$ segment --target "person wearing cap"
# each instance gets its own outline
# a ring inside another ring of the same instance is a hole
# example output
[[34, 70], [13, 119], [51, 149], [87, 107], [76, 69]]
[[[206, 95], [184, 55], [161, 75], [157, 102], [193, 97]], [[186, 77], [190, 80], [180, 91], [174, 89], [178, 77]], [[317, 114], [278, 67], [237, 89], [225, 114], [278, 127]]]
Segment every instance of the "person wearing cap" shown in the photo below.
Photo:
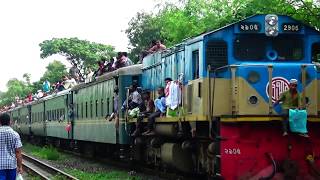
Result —
[[[300, 109], [302, 106], [302, 99], [301, 95], [297, 90], [298, 81], [296, 79], [292, 79], [290, 80], [289, 89], [281, 94], [279, 98], [274, 104], [275, 105], [279, 104], [279, 102], [282, 102], [281, 106], [282, 108], [282, 114], [284, 118], [282, 122], [283, 136], [287, 136], [288, 134], [289, 119], [288, 121], [289, 113], [289, 109]], [[308, 135], [306, 134], [300, 134], [303, 136], [308, 137]]]

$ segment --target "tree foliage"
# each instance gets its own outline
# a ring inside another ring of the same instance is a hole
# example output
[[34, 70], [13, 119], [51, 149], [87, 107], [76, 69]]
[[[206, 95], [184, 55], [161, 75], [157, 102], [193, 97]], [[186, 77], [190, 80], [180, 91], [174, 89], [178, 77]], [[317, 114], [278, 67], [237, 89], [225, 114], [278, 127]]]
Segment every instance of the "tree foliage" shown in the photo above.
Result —
[[152, 40], [156, 39], [160, 39], [160, 31], [158, 23], [155, 18], [153, 18], [150, 14], [143, 12], [138, 12], [135, 17], [134, 17], [130, 20], [128, 29], [125, 31], [130, 41], [130, 43], [133, 48], [131, 51], [131, 55], [135, 55], [130, 57], [132, 60], [137, 61], [137, 60], [139, 53], [145, 50], [149, 47], [150, 47]]
[[30, 93], [35, 93], [37, 90], [42, 89], [42, 83], [46, 80], [47, 80], [52, 83], [54, 83], [62, 79], [63, 76], [67, 75], [67, 71], [65, 65], [63, 64], [59, 61], [56, 60], [50, 63], [49, 63], [44, 74], [43, 75], [40, 79], [41, 80], [32, 83], [30, 82], [31, 76], [31, 75], [27, 73], [23, 74], [23, 76], [24, 80], [20, 80], [15, 78], [14, 79], [10, 79], [7, 83], [7, 91], [5, 92], [0, 93], [0, 106], [9, 105], [10, 103], [15, 101], [15, 97], [19, 97], [19, 98], [23, 99]]
[[95, 66], [97, 61], [98, 61], [103, 57], [109, 59], [115, 55], [114, 48], [112, 46], [88, 41], [86, 40], [81, 40], [77, 38], [54, 38], [50, 40], [46, 40], [39, 44], [41, 48], [41, 52], [40, 57], [42, 58], [46, 58], [50, 56], [55, 54], [59, 54], [66, 57], [66, 58], [72, 65], [76, 65], [83, 73], [84, 68], [91, 67]]
[[9, 105], [10, 103], [15, 101], [15, 97], [20, 97], [24, 98], [32, 91], [32, 87], [26, 82], [22, 80], [19, 80], [15, 78], [13, 78], [8, 81], [6, 85], [7, 87], [7, 91], [2, 93], [1, 94], [0, 99], [0, 104], [1, 106], [5, 105]]
[[32, 86], [34, 92], [37, 90], [42, 89], [42, 85], [45, 80], [47, 80], [52, 84], [58, 82], [60, 79], [61, 81], [63, 77], [68, 74], [67, 70], [65, 65], [59, 61], [55, 60], [53, 62], [49, 63], [47, 67], [46, 66], [46, 70], [42, 77], [41, 77], [39, 81], [34, 82]]
[[156, 13], [153, 14], [139, 13], [129, 22], [129, 26], [126, 32], [129, 39], [129, 42], [132, 47], [132, 52], [138, 52], [146, 48], [151, 41], [151, 39], [162, 39], [167, 46], [171, 46], [182, 41], [184, 39], [215, 29], [219, 28], [231, 23], [238, 21], [255, 14], [275, 14], [288, 15], [320, 30], [320, 10], [319, 5], [312, 3], [312, 1], [292, 0], [184, 0], [179, 3], [174, 4], [170, 3], [166, 3], [160, 4], [160, 10]]

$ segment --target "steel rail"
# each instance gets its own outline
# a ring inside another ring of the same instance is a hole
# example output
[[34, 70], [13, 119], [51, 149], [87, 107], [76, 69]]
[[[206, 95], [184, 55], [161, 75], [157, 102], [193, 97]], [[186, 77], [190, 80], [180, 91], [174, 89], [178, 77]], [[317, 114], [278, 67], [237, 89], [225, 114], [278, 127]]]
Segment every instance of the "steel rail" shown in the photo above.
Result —
[[58, 175], [62, 176], [66, 179], [74, 180], [78, 180], [77, 178], [62, 171], [37, 159], [23, 153], [22, 154], [23, 161], [22, 164], [24, 169], [33, 173], [41, 177], [41, 179], [49, 180]]

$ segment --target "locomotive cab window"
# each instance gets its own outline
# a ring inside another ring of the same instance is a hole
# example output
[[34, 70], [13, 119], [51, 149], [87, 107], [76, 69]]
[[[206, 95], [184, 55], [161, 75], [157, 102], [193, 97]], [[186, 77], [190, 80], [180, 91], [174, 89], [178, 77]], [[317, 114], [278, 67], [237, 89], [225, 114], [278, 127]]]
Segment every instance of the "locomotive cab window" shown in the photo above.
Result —
[[266, 44], [266, 37], [258, 35], [254, 35], [250, 34], [252, 35], [242, 35], [235, 38], [233, 46], [235, 59], [236, 58], [240, 60], [260, 60], [264, 59], [266, 52], [265, 54]]
[[320, 63], [320, 42], [312, 44], [312, 60], [313, 62], [317, 62]]
[[278, 60], [301, 60], [303, 57], [303, 50], [304, 52], [303, 46], [303, 42], [302, 38], [294, 36], [279, 36], [279, 37], [272, 39], [272, 46], [274, 50], [278, 53]]

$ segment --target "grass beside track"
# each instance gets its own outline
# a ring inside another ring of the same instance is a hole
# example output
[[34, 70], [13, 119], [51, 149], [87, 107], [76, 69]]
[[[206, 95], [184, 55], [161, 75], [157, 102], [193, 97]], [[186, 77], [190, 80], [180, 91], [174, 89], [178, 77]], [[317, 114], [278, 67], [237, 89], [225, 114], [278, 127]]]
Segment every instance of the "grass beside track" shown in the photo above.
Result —
[[78, 170], [73, 169], [73, 170], [68, 169], [66, 172], [80, 179], [80, 180], [84, 180], [88, 179], [93, 180], [141, 180], [141, 178], [140, 177], [130, 176], [129, 177], [128, 172], [122, 171], [116, 171], [104, 172], [100, 172], [90, 173]]
[[[75, 177], [81, 180], [136, 180], [141, 180], [142, 178], [137, 176], [133, 176], [128, 173], [127, 171], [115, 170], [109, 170], [111, 171], [105, 170], [101, 170], [94, 172], [89, 172], [73, 167], [67, 167], [69, 168], [62, 169], [62, 170]], [[71, 155], [60, 152], [55, 148], [53, 147], [46, 147], [48, 146], [42, 147], [36, 146], [28, 143], [24, 143], [23, 146], [23, 151], [31, 155], [43, 160], [48, 160], [54, 164], [55, 163], [62, 164], [67, 160], [71, 158]], [[59, 176], [55, 176], [52, 180], [64, 180], [64, 178]], [[37, 177], [30, 177], [26, 179], [38, 180], [37, 179]]]
[[61, 154], [54, 148], [50, 146], [40, 147], [29, 144], [25, 144], [23, 147], [23, 150], [28, 153], [29, 153], [34, 156], [40, 158], [48, 160], [52, 160], [55, 161], [60, 159], [61, 158]]

